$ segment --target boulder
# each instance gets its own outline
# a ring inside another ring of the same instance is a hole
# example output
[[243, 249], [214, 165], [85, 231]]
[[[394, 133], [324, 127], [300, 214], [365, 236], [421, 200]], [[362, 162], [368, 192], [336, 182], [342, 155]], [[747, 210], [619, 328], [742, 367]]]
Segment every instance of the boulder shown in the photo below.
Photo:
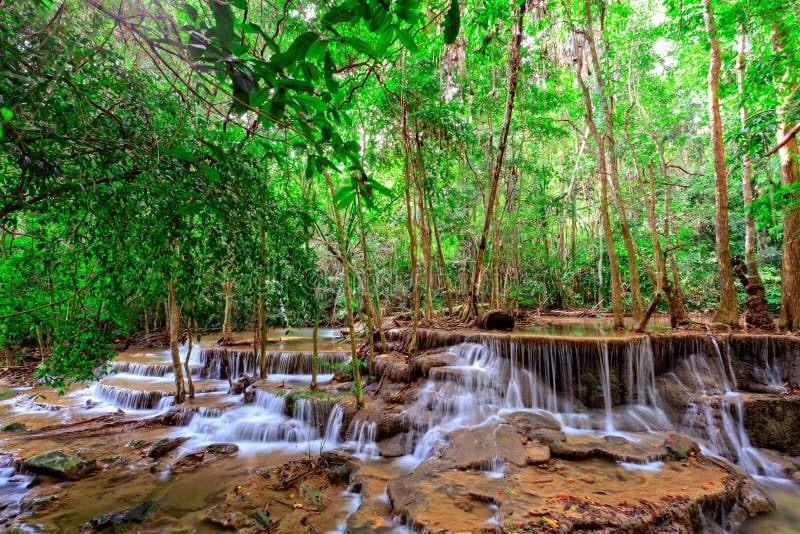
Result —
[[145, 501], [133, 507], [119, 512], [105, 514], [94, 518], [85, 525], [83, 532], [88, 533], [121, 534], [129, 531], [137, 524], [148, 520], [154, 516], [160, 506], [159, 501]]
[[508, 331], [513, 330], [515, 323], [514, 317], [511, 314], [499, 309], [498, 309], [484, 311], [475, 321], [475, 326], [482, 329], [489, 330], [501, 330]]
[[13, 422], [4, 425], [1, 430], [3, 432], [13, 432], [22, 431], [26, 430], [26, 425], [22, 423], [18, 422]]
[[247, 375], [245, 375], [240, 378], [232, 383], [228, 392], [230, 394], [243, 394], [251, 384], [252, 385], [256, 381], [256, 377]]
[[29, 471], [39, 474], [44, 474], [67, 480], [77, 480], [88, 476], [99, 470], [97, 463], [93, 460], [89, 461], [76, 456], [66, 454], [60, 450], [53, 450], [31, 457], [24, 461], [23, 466]]
[[221, 456], [224, 455], [232, 455], [237, 453], [239, 449], [238, 445], [231, 443], [214, 443], [206, 446], [205, 451], [208, 453]]
[[150, 445], [146, 452], [146, 455], [151, 458], [159, 458], [167, 454], [180, 446], [190, 438], [186, 437], [179, 437], [177, 438], [162, 438]]

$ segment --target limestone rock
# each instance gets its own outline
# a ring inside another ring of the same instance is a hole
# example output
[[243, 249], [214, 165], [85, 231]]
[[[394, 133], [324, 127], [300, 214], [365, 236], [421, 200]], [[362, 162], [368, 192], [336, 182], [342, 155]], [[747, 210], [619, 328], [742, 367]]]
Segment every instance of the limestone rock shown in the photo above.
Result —
[[160, 506], [159, 501], [145, 501], [135, 506], [120, 512], [105, 514], [97, 517], [89, 521], [84, 528], [84, 532], [93, 532], [107, 534], [121, 534], [129, 531], [137, 524], [148, 520], [154, 516]]
[[179, 437], [177, 438], [162, 438], [151, 444], [146, 452], [148, 457], [153, 458], [159, 458], [167, 454], [180, 446], [190, 438], [186, 437]]
[[67, 480], [77, 480], [93, 474], [100, 469], [94, 460], [88, 461], [76, 456], [68, 455], [60, 450], [53, 450], [31, 457], [24, 461], [23, 465], [29, 471], [39, 474], [44, 474]]
[[214, 443], [206, 446], [205, 451], [208, 453], [220, 456], [227, 455], [232, 455], [237, 453], [239, 449], [238, 445], [231, 443]]

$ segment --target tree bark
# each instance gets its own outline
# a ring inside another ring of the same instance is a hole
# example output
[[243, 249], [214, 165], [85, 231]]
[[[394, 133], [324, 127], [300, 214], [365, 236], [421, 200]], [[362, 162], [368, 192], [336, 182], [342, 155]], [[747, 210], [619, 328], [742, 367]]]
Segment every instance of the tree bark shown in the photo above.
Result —
[[[746, 294], [746, 310], [743, 317], [744, 325], [761, 328], [774, 329], [774, 324], [769, 314], [765, 293], [765, 289], [759, 275], [756, 257], [756, 233], [754, 217], [749, 209], [753, 200], [753, 190], [751, 178], [752, 170], [752, 162], [746, 151], [742, 158], [742, 186], [745, 211], [745, 271], [747, 275], [743, 283]], [[736, 64], [738, 92], [740, 97], [744, 97], [745, 57], [747, 46], [746, 34], [743, 29], [738, 36], [738, 51]], [[748, 108], [743, 102], [740, 106], [740, 118], [742, 129], [745, 130], [748, 117]]]
[[195, 391], [192, 378], [190, 366], [190, 359], [193, 348], [193, 333], [191, 325], [191, 320], [187, 321], [188, 342], [188, 348], [184, 362], [184, 366], [186, 374], [188, 389], [188, 398], [195, 398]]
[[719, 77], [721, 65], [721, 57], [711, 0], [703, 0], [705, 26], [710, 49], [708, 76], [708, 108], [711, 133], [710, 139], [712, 147], [716, 210], [715, 220], [716, 228], [716, 246], [720, 292], [719, 305], [712, 322], [735, 326], [739, 325], [736, 290], [734, 285], [729, 240], [727, 180], [719, 100]]
[[[780, 330], [795, 332], [800, 331], [800, 191], [796, 190], [791, 196], [789, 205], [785, 207], [783, 223], [783, 239], [781, 265], [781, 299], [779, 325]], [[793, 136], [778, 150], [780, 160], [781, 184], [784, 188], [800, 184], [800, 170], [798, 166], [798, 145], [797, 138]], [[779, 142], [784, 141], [794, 126], [789, 122], [787, 110], [790, 96], [795, 89], [796, 82], [793, 78], [793, 73], [787, 68], [785, 75], [778, 83], [778, 90], [784, 99], [782, 104], [776, 110], [778, 123], [777, 138]], [[785, 33], [775, 24], [772, 29], [773, 51], [783, 53], [787, 46]]]
[[420, 309], [420, 300], [417, 276], [416, 238], [414, 229], [411, 194], [411, 183], [413, 179], [414, 168], [412, 146], [408, 126], [408, 111], [405, 96], [405, 56], [401, 60], [401, 72], [403, 88], [400, 95], [401, 121], [401, 133], [403, 140], [403, 147], [405, 154], [405, 182], [404, 187], [406, 214], [406, 222], [409, 239], [409, 253], [411, 266], [413, 319], [412, 320], [412, 332], [406, 351], [412, 354], [416, 351], [416, 338]]
[[[631, 294], [631, 313], [635, 324], [641, 318], [643, 305], [641, 295], [638, 270], [633, 240], [628, 223], [625, 203], [621, 193], [616, 152], [616, 140], [613, 127], [614, 121], [614, 105], [613, 96], [608, 90], [602, 73], [597, 46], [594, 35], [591, 7], [591, 0], [583, 0], [587, 26], [585, 35], [591, 56], [594, 74], [601, 96], [601, 103], [605, 124], [606, 147], [608, 162], [607, 169], [612, 188], [612, 193], [619, 220], [628, 259]], [[601, 31], [604, 29], [601, 18]]]
[[354, 318], [352, 304], [352, 297], [350, 281], [350, 264], [348, 259], [344, 228], [338, 207], [334, 201], [335, 193], [335, 189], [330, 175], [326, 169], [323, 169], [323, 174], [326, 180], [328, 186], [337, 229], [339, 245], [343, 270], [343, 278], [345, 297], [346, 315], [348, 323], [351, 354], [351, 362], [353, 373], [354, 383], [353, 387], [356, 400], [356, 404], [359, 409], [364, 407], [364, 402], [361, 372], [361, 363], [358, 357]]
[[517, 12], [512, 27], [512, 34], [508, 47], [509, 56], [507, 68], [508, 88], [504, 115], [499, 143], [490, 182], [490, 193], [485, 207], [484, 222], [471, 279], [469, 298], [461, 316], [462, 322], [478, 316], [478, 299], [482, 283], [483, 271], [483, 261], [486, 250], [489, 232], [493, 219], [495, 205], [502, 167], [507, 146], [507, 142], [518, 83], [521, 57], [522, 26], [527, 4], [523, 2], [518, 5]]
[[170, 346], [174, 375], [175, 389], [175, 404], [182, 404], [185, 399], [185, 390], [183, 378], [182, 367], [179, 352], [179, 332], [180, 310], [176, 300], [176, 291], [174, 282], [169, 282], [168, 287], [169, 332]]
[[225, 296], [225, 301], [223, 325], [222, 338], [221, 344], [231, 344], [234, 340], [231, 324], [232, 294], [232, 280], [228, 279], [221, 283], [222, 285]]

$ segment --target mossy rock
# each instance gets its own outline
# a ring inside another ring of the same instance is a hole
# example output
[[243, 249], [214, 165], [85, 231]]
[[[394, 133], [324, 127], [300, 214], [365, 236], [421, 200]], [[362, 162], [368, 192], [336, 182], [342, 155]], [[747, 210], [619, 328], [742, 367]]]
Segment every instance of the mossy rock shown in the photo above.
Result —
[[66, 454], [60, 450], [53, 450], [31, 457], [24, 461], [23, 465], [28, 471], [39, 474], [44, 474], [67, 480], [77, 480], [88, 476], [96, 472], [99, 468], [97, 464], [94, 460], [88, 461], [76, 456]]
[[22, 423], [18, 422], [12, 422], [14, 423], [9, 423], [3, 426], [1, 430], [3, 432], [12, 432], [23, 431], [27, 429], [26, 425]]

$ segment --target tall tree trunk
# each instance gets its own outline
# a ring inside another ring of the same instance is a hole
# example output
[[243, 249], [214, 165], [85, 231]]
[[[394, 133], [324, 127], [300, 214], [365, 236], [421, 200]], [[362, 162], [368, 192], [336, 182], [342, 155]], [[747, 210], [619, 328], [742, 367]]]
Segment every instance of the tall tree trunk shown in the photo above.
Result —
[[176, 300], [176, 291], [174, 282], [168, 283], [168, 299], [169, 325], [169, 332], [170, 346], [174, 375], [175, 389], [175, 404], [182, 404], [185, 399], [185, 389], [182, 370], [182, 365], [179, 353], [179, 332], [180, 310]]
[[193, 335], [191, 319], [187, 319], [188, 347], [184, 362], [184, 366], [186, 374], [188, 389], [188, 398], [195, 398], [195, 391], [191, 373], [190, 362], [191, 355], [193, 348]]
[[[593, 107], [589, 90], [583, 77], [583, 59], [579, 52], [574, 58], [573, 67], [580, 88], [585, 110], [584, 118], [587, 126], [597, 147], [597, 162], [601, 196], [600, 201], [600, 213], [601, 225], [606, 248], [608, 255], [611, 278], [612, 300], [614, 316], [613, 325], [615, 329], [624, 329], [624, 324], [620, 278], [608, 208], [608, 173], [606, 161], [605, 141], [598, 129], [593, 116]], [[599, 260], [597, 264], [601, 265], [602, 259], [602, 249], [598, 249]], [[602, 278], [602, 269], [598, 266], [598, 280]], [[602, 282], [599, 282], [599, 291], [602, 291]], [[598, 294], [598, 302], [600, 302], [600, 294]]]
[[222, 344], [231, 344], [234, 340], [231, 324], [232, 296], [232, 289], [233, 281], [227, 278], [222, 284], [225, 296], [225, 301], [222, 337]]
[[478, 299], [480, 292], [483, 274], [483, 261], [486, 250], [489, 232], [494, 216], [495, 203], [505, 154], [512, 115], [518, 83], [521, 58], [522, 27], [527, 4], [521, 1], [518, 5], [512, 28], [512, 35], [508, 46], [509, 56], [507, 68], [508, 90], [499, 144], [490, 182], [490, 193], [485, 207], [484, 222], [471, 279], [469, 298], [461, 316], [462, 322], [475, 317], [478, 313]]
[[736, 290], [734, 285], [729, 240], [727, 180], [719, 101], [719, 76], [721, 65], [721, 57], [711, 0], [703, 0], [705, 26], [710, 49], [710, 56], [708, 74], [708, 105], [715, 184], [716, 217], [716, 246], [720, 292], [719, 305], [713, 319], [714, 322], [735, 326], [739, 325]]
[[437, 254], [441, 270], [441, 276], [444, 283], [449, 316], [453, 316], [453, 309], [449, 278], [447, 272], [440, 240], [435, 218], [433, 215], [433, 208], [431, 199], [428, 197], [428, 213], [430, 218], [437, 249]]
[[401, 63], [402, 88], [400, 96], [401, 118], [401, 131], [405, 156], [405, 182], [404, 186], [407, 230], [409, 235], [409, 253], [411, 266], [412, 298], [413, 315], [411, 336], [406, 350], [413, 354], [416, 350], [416, 339], [420, 308], [420, 300], [417, 276], [416, 239], [414, 230], [411, 191], [411, 183], [413, 179], [414, 167], [414, 161], [408, 124], [408, 111], [405, 96], [405, 57], [403, 56]]
[[352, 301], [353, 303], [350, 281], [350, 263], [347, 255], [346, 236], [338, 206], [334, 200], [335, 190], [331, 177], [326, 168], [322, 170], [327, 183], [337, 229], [343, 272], [343, 278], [345, 297], [346, 315], [348, 323], [351, 354], [351, 362], [353, 373], [354, 383], [353, 387], [356, 400], [356, 404], [359, 409], [364, 407], [364, 402], [361, 371], [361, 362], [358, 356]]
[[311, 381], [309, 389], [314, 392], [317, 388], [319, 360], [318, 351], [318, 339], [319, 319], [319, 315], [316, 303], [314, 304], [314, 325], [312, 337], [313, 343], [311, 367]]
[[[796, 190], [792, 195], [791, 202], [785, 209], [783, 223], [783, 239], [781, 265], [781, 299], [779, 329], [794, 332], [800, 331], [800, 191]], [[781, 177], [781, 186], [788, 187], [800, 184], [800, 170], [798, 166], [798, 144], [796, 135], [793, 135], [779, 150]], [[778, 84], [777, 90], [783, 99], [783, 104], [776, 109], [778, 124], [777, 133], [778, 143], [783, 142], [794, 126], [789, 122], [787, 109], [789, 105], [790, 95], [794, 92], [796, 83], [795, 74], [787, 67], [785, 74]], [[773, 51], [780, 53], [784, 52], [787, 46], [785, 33], [775, 24], [772, 29]]]
[[[753, 189], [751, 180], [752, 164], [749, 155], [746, 151], [742, 158], [742, 186], [745, 211], [745, 256], [746, 276], [743, 280], [746, 294], [746, 311], [743, 318], [745, 325], [763, 328], [772, 329], [774, 325], [768, 311], [764, 287], [759, 275], [756, 259], [756, 233], [754, 217], [750, 210], [753, 199]], [[737, 72], [738, 92], [741, 98], [744, 98], [745, 57], [747, 46], [747, 39], [743, 28], [738, 37]], [[743, 102], [740, 106], [740, 117], [742, 129], [745, 130], [748, 117], [748, 108]]]
[[367, 245], [364, 227], [364, 222], [363, 211], [360, 197], [357, 193], [356, 198], [356, 206], [358, 211], [359, 223], [359, 238], [362, 250], [362, 256], [364, 273], [362, 282], [363, 294], [366, 307], [366, 319], [369, 348], [368, 358], [367, 362], [368, 368], [371, 368], [375, 356], [374, 339], [373, 319], [377, 320], [370, 286], [370, 274]]
[[[619, 173], [616, 152], [616, 140], [613, 127], [614, 123], [614, 111], [613, 96], [608, 90], [603, 76], [593, 29], [593, 19], [591, 9], [591, 0], [584, 0], [584, 8], [587, 26], [585, 35], [591, 57], [595, 79], [598, 85], [601, 95], [601, 103], [605, 124], [605, 135], [608, 163], [607, 168], [608, 174], [604, 179], [608, 178], [611, 182], [613, 197], [619, 220], [628, 259], [632, 303], [631, 308], [634, 323], [638, 322], [642, 314], [642, 303], [637, 263], [633, 240], [628, 223], [625, 203], [620, 190]], [[601, 18], [601, 33], [604, 33], [604, 26]]]

